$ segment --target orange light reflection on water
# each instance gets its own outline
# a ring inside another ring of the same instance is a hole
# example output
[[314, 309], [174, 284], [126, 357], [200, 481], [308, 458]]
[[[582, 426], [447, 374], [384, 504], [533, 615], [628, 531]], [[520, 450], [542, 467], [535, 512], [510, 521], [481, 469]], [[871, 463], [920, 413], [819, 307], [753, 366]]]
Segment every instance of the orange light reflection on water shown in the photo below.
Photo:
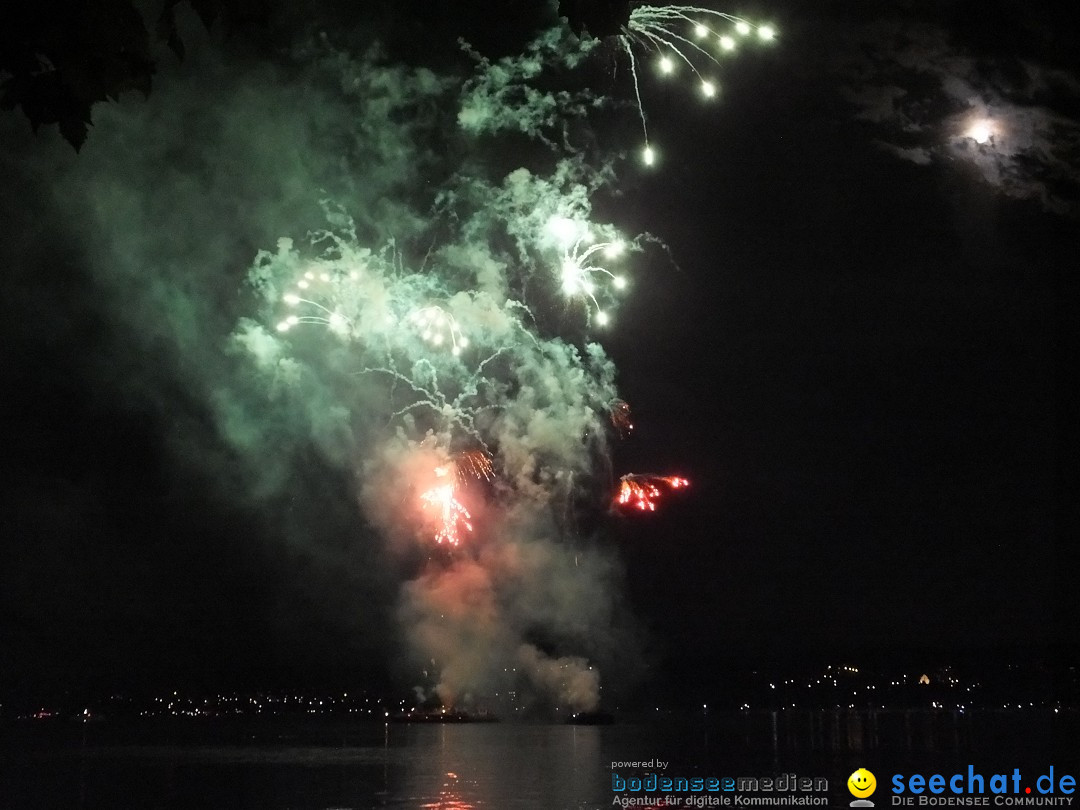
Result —
[[476, 810], [476, 805], [462, 798], [460, 791], [460, 787], [457, 783], [458, 775], [452, 772], [447, 772], [447, 782], [443, 784], [437, 797], [433, 800], [419, 805], [422, 810]]

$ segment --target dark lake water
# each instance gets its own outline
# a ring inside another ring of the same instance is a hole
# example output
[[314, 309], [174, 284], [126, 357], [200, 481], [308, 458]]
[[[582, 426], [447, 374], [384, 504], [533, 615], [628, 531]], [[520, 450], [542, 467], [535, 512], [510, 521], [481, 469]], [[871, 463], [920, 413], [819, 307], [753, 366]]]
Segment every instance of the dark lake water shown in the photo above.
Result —
[[[879, 777], [878, 808], [890, 806], [887, 783], [893, 773], [956, 773], [972, 765], [986, 775], [1018, 768], [1033, 779], [1053, 765], [1057, 772], [1080, 776], [1080, 718], [1071, 713], [945, 712], [786, 712], [628, 722], [605, 726], [501, 724], [387, 725], [332, 720], [189, 720], [75, 725], [23, 722], [0, 725], [0, 808], [263, 808], [326, 809], [425, 808], [429, 810], [550, 810], [612, 807], [612, 763], [658, 759], [669, 762], [665, 773], [676, 776], [769, 776], [784, 772], [829, 780], [829, 806], [847, 807], [846, 777], [858, 767], [867, 767]], [[636, 771], [615, 767], [623, 777]]]

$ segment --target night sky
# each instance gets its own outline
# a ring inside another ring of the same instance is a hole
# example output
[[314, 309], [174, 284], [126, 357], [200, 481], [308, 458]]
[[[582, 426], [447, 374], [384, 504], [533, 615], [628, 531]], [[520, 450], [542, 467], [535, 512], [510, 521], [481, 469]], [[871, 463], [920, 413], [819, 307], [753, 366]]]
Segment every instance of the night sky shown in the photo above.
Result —
[[[641, 134], [626, 66], [606, 51], [554, 79], [619, 101], [591, 114], [588, 140], [627, 157], [614, 163], [619, 180], [594, 199], [596, 215], [629, 233], [650, 232], [667, 245], [634, 256], [634, 284], [601, 341], [616, 365], [620, 394], [633, 407], [635, 433], [613, 447], [613, 470], [686, 475], [693, 487], [649, 516], [585, 515], [587, 539], [617, 561], [617, 604], [636, 638], [636, 678], [699, 689], [721, 668], [845, 655], [849, 660], [1080, 645], [1076, 553], [1067, 515], [1076, 496], [1063, 477], [1074, 447], [1076, 409], [1065, 393], [1075, 328], [1080, 177], [1080, 90], [1075, 34], [1053, 3], [777, 3], [721, 9], [777, 25], [779, 40], [724, 63], [716, 103], [645, 73], [641, 89], [659, 162], [646, 170], [635, 157]], [[390, 553], [358, 503], [364, 460], [331, 456], [297, 435], [258, 452], [221, 422], [223, 392], [242, 388], [250, 372], [227, 339], [237, 322], [256, 310], [244, 277], [257, 252], [318, 225], [322, 197], [369, 206], [362, 169], [341, 159], [374, 133], [351, 122], [330, 58], [309, 43], [323, 29], [343, 52], [359, 54], [381, 41], [385, 60], [466, 75], [458, 36], [496, 57], [516, 53], [549, 17], [542, 8], [450, 3], [351, 10], [341, 6], [273, 9], [206, 30], [183, 5], [177, 11], [184, 61], [155, 40], [153, 90], [96, 105], [86, 142], [77, 153], [50, 123], [33, 132], [21, 110], [0, 114], [0, 691], [336, 683], [411, 684], [394, 616], [399, 585], [416, 562]], [[455, 134], [434, 149], [479, 153], [508, 171], [545, 153], [511, 138], [465, 143]], [[980, 119], [996, 128], [987, 144], [965, 136]], [[244, 388], [244, 413], [259, 414], [259, 400]]]

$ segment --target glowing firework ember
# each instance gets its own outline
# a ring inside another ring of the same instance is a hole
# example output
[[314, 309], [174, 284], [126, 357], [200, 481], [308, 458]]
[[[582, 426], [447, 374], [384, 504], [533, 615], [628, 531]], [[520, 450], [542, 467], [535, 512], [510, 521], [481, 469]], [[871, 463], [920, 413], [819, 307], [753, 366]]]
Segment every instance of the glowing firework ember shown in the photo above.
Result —
[[289, 312], [276, 323], [277, 332], [287, 333], [298, 326], [309, 324], [323, 327], [346, 341], [377, 334], [401, 336], [401, 326], [420, 339], [427, 350], [442, 350], [457, 358], [470, 344], [453, 313], [443, 306], [419, 302], [425, 295], [445, 295], [434, 279], [420, 285], [415, 278], [393, 273], [392, 257], [372, 255], [370, 251], [352, 249], [338, 234], [323, 233], [320, 238], [330, 245], [321, 257], [306, 264], [307, 268], [280, 299]]
[[621, 477], [619, 489], [615, 497], [615, 506], [651, 512], [656, 510], [658, 502], [666, 491], [683, 489], [689, 486], [689, 480], [674, 476], [662, 476], [650, 474], [629, 474]]
[[428, 306], [410, 313], [407, 319], [421, 334], [422, 338], [431, 345], [437, 347], [447, 347], [454, 356], [459, 355], [469, 344], [468, 339], [463, 336], [454, 317], [438, 306]]
[[355, 281], [359, 276], [356, 270], [344, 275], [330, 268], [317, 268], [306, 272], [297, 281], [294, 289], [284, 294], [282, 300], [293, 312], [279, 321], [276, 328], [280, 332], [286, 332], [298, 324], [319, 324], [340, 335], [348, 335], [352, 328], [352, 323], [340, 308], [339, 284]]
[[435, 536], [436, 543], [457, 547], [461, 540], [461, 528], [468, 532], [473, 530], [470, 513], [457, 498], [455, 480], [446, 466], [435, 469], [435, 477], [447, 480], [421, 494], [420, 499], [425, 509], [433, 509], [437, 511], [439, 520], [439, 528]]
[[642, 102], [635, 46], [647, 52], [658, 52], [657, 69], [664, 77], [676, 74], [681, 66], [690, 71], [696, 80], [701, 96], [706, 99], [715, 99], [719, 89], [717, 82], [706, 71], [722, 66], [718, 56], [735, 52], [738, 42], [753, 34], [764, 43], [776, 38], [776, 29], [769, 25], [755, 25], [740, 17], [705, 8], [678, 5], [662, 6], [642, 5], [632, 10], [628, 20], [618, 38], [621, 48], [628, 56], [644, 141], [642, 160], [647, 167], [655, 164], [656, 152], [650, 143], [645, 111]]

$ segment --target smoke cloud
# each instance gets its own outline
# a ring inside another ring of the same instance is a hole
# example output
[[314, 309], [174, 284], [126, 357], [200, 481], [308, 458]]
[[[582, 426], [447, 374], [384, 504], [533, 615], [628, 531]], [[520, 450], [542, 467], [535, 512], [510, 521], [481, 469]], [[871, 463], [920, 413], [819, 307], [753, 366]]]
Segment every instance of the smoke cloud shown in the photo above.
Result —
[[[619, 564], [602, 542], [575, 529], [578, 512], [603, 508], [592, 496], [608, 489], [609, 409], [617, 398], [614, 366], [594, 337], [612, 273], [579, 257], [579, 246], [622, 240], [614, 225], [592, 222], [592, 199], [614, 180], [609, 165], [590, 166], [557, 133], [564, 118], [585, 116], [595, 103], [587, 93], [519, 89], [552, 62], [572, 68], [589, 49], [563, 30], [543, 33], [520, 60], [490, 61], [465, 52], [457, 74], [392, 63], [374, 41], [346, 52], [317, 37], [275, 65], [226, 54], [191, 19], [180, 19], [188, 54], [184, 65], [166, 69], [149, 100], [100, 107], [90, 139], [77, 160], [53, 146], [24, 145], [23, 159], [54, 180], [50, 206], [63, 218], [91, 273], [96, 309], [130, 359], [113, 388], [159, 413], [174, 457], [238, 499], [265, 509], [289, 548], [315, 559], [322, 606], [358, 629], [391, 621], [406, 650], [406, 676], [444, 704], [512, 712], [593, 710], [600, 704], [600, 665], [632, 655], [633, 632], [621, 606]], [[434, 542], [436, 517], [420, 497], [464, 453], [479, 453], [491, 463], [491, 477], [452, 476], [473, 528], [454, 549]], [[345, 480], [357, 507], [350, 543], [329, 542], [315, 492]], [[509, 167], [499, 139], [508, 130], [531, 139]], [[567, 261], [581, 277], [571, 295], [567, 288]]]

